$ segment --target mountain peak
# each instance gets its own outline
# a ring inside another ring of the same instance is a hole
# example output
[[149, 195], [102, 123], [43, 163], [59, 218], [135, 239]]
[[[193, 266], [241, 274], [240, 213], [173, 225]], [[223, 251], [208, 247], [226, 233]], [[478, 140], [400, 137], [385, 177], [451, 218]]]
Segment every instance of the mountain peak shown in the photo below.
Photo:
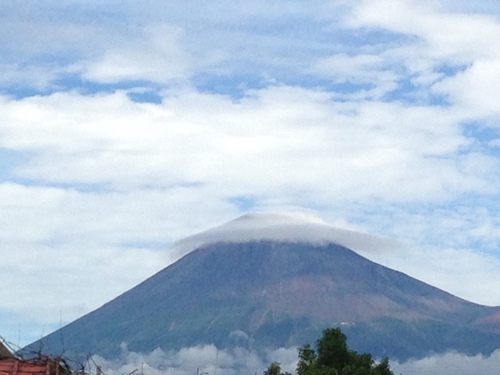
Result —
[[172, 250], [182, 256], [195, 249], [217, 243], [242, 243], [262, 241], [275, 241], [293, 243], [306, 243], [317, 245], [335, 244], [347, 247], [355, 251], [366, 254], [383, 251], [399, 249], [403, 246], [396, 241], [359, 232], [337, 228], [327, 223], [319, 217], [310, 213], [300, 212], [260, 212], [246, 214], [219, 226], [186, 238], [177, 242], [172, 246]]
[[473, 304], [401, 273], [375, 263], [351, 250], [368, 246], [373, 250], [395, 242], [336, 228], [311, 215], [278, 213], [246, 215], [215, 228], [188, 238], [177, 245], [193, 251], [107, 304], [25, 349], [26, 354], [43, 345], [51, 348], [50, 353], [63, 353], [69, 348], [75, 353], [93, 352], [100, 355], [119, 356], [121, 343], [126, 342], [129, 350], [144, 353], [154, 349], [177, 350], [190, 346], [212, 344], [220, 348], [246, 345], [260, 349], [294, 346], [313, 341], [325, 327], [342, 325], [355, 350], [405, 359], [453, 350], [468, 354], [490, 354], [500, 346], [499, 309]]

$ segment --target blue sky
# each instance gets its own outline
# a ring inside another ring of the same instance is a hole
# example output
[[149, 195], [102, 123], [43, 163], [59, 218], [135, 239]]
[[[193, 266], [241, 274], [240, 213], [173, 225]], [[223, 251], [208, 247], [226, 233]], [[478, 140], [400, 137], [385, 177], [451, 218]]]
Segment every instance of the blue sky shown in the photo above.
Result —
[[394, 239], [406, 244], [403, 251], [374, 256], [375, 260], [478, 303], [500, 305], [496, 286], [500, 284], [499, 213], [500, 162], [500, 6], [497, 1], [468, 2], [464, 1], [255, 1], [245, 4], [228, 1], [149, 2], [49, 1], [0, 4], [0, 239], [1, 249], [0, 334], [13, 344], [23, 345], [94, 309], [171, 263], [175, 259], [168, 249], [174, 241], [225, 222], [250, 211], [307, 211], [334, 225]]

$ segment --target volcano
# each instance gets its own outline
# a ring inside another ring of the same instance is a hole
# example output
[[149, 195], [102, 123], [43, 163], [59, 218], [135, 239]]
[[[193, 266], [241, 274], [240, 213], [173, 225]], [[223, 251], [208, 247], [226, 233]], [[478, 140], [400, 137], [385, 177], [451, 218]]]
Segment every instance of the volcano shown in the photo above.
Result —
[[325, 327], [339, 326], [346, 333], [350, 347], [358, 351], [402, 360], [451, 351], [467, 354], [490, 354], [500, 346], [500, 307], [488, 307], [472, 303], [396, 271], [375, 263], [360, 255], [361, 250], [375, 251], [398, 245], [391, 241], [359, 233], [337, 229], [315, 219], [285, 215], [255, 214], [244, 216], [220, 227], [193, 236], [178, 242], [170, 249], [179, 254], [180, 259], [150, 278], [101, 307], [29, 346], [25, 351], [41, 348], [52, 353], [92, 353], [111, 358], [118, 356], [124, 342], [130, 351], [149, 352], [155, 349], [174, 350], [197, 345], [213, 344], [220, 348], [243, 346], [257, 350], [313, 344]]

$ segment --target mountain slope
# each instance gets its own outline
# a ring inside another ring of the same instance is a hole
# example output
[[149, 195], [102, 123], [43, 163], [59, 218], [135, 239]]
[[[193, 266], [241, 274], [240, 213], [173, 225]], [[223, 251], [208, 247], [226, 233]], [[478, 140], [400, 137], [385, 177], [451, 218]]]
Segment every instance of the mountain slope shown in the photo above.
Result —
[[217, 242], [212, 239], [162, 271], [102, 307], [43, 339], [44, 350], [59, 353], [63, 351], [61, 336], [64, 338], [64, 349], [77, 353], [96, 353], [112, 357], [119, 354], [121, 342], [126, 342], [131, 351], [147, 352], [159, 347], [166, 349], [179, 349], [186, 346], [213, 343], [220, 347], [242, 345], [257, 348], [300, 345], [314, 341], [326, 326], [340, 325], [347, 334], [351, 346], [356, 350], [403, 359], [452, 350], [470, 354], [488, 354], [500, 346], [499, 309], [473, 304], [395, 271], [374, 263], [341, 245], [325, 241], [314, 243], [301, 241], [285, 242], [279, 238], [258, 240], [250, 235], [241, 241]]

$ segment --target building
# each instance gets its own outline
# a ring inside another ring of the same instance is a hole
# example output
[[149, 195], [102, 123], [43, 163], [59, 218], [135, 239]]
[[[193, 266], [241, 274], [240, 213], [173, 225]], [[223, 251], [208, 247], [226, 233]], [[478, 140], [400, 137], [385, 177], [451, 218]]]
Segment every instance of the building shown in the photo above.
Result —
[[7, 359], [15, 358], [15, 357], [5, 344], [0, 340], [0, 360]]
[[62, 358], [54, 358], [47, 356], [40, 356], [37, 358], [29, 359], [25, 360], [17, 357], [16, 355], [12, 353], [6, 345], [0, 341], [0, 375], [71, 375], [71, 371], [70, 369]]

